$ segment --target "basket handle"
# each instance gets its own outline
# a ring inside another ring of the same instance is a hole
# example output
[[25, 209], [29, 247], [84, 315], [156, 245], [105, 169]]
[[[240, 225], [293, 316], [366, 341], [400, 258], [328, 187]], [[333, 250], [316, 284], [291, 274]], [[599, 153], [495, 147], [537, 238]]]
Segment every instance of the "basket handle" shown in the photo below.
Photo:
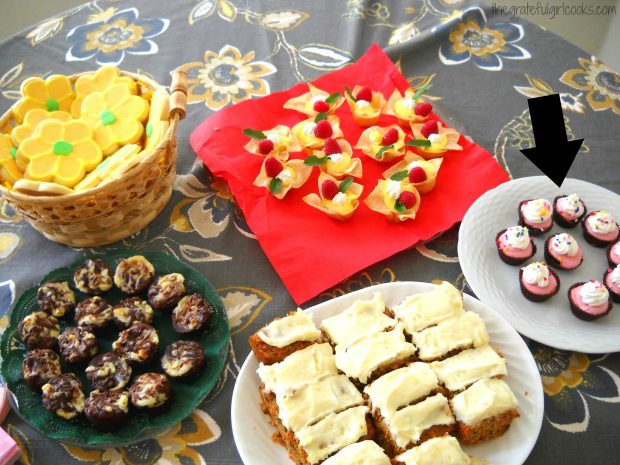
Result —
[[186, 115], [187, 93], [187, 75], [185, 71], [177, 69], [171, 73], [172, 75], [172, 83], [170, 89], [170, 115], [173, 120], [178, 114], [178, 119], [180, 120], [184, 119]]

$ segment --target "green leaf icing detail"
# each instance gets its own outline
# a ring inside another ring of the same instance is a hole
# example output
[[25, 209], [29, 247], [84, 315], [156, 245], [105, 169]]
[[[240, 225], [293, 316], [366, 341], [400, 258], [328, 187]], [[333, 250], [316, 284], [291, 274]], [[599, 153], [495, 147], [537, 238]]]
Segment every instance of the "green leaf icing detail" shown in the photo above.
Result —
[[66, 141], [62, 140], [57, 140], [53, 145], [52, 150], [54, 154], [59, 155], [65, 156], [70, 155], [73, 151], [73, 145], [70, 143]]
[[54, 98], [48, 98], [46, 101], [46, 109], [49, 113], [50, 112], [58, 111], [60, 107], [58, 100]]

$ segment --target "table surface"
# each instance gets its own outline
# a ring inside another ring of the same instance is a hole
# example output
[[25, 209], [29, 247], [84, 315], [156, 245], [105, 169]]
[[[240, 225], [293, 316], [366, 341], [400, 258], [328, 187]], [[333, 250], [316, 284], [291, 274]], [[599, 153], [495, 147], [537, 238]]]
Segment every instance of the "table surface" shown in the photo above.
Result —
[[[191, 77], [188, 112], [178, 131], [178, 174], [171, 202], [151, 225], [126, 240], [95, 251], [132, 247], [138, 250], [165, 250], [201, 270], [221, 295], [228, 311], [233, 335], [229, 361], [215, 392], [188, 418], [159, 437], [126, 448], [99, 450], [66, 447], [40, 436], [12, 413], [3, 426], [21, 446], [24, 464], [64, 463], [127, 464], [173, 463], [222, 465], [240, 463], [230, 427], [230, 399], [239, 368], [249, 350], [247, 337], [265, 323], [293, 308], [293, 303], [243, 219], [225, 184], [205, 171], [188, 145], [189, 132], [214, 111], [245, 99], [259, 97], [317, 77], [355, 60], [373, 43], [381, 44], [414, 87], [431, 81], [430, 97], [442, 118], [489, 150], [513, 178], [540, 174], [518, 151], [534, 145], [526, 98], [560, 92], [569, 138], [586, 138], [569, 175], [620, 192], [619, 169], [609, 169], [618, 157], [616, 137], [620, 130], [620, 75], [597, 59], [525, 20], [494, 15], [491, 9], [466, 0], [306, 2], [230, 0], [124, 1], [98, 0], [47, 20], [0, 44], [0, 110], [4, 111], [17, 100], [20, 83], [27, 77], [86, 71], [106, 63], [150, 75], [160, 83], [169, 83], [171, 70], [182, 66]], [[620, 355], [565, 352], [527, 340], [538, 365], [545, 390], [545, 415], [542, 433], [526, 464], [608, 463], [617, 453], [620, 388]], [[74, 261], [83, 251], [52, 243], [36, 232], [0, 198], [0, 327], [7, 327], [7, 314], [16, 296], [40, 280], [47, 271]], [[305, 307], [362, 287], [397, 280], [429, 281], [444, 278], [471, 294], [460, 268], [456, 250], [458, 226], [427, 244], [406, 250], [355, 275], [307, 303]]]

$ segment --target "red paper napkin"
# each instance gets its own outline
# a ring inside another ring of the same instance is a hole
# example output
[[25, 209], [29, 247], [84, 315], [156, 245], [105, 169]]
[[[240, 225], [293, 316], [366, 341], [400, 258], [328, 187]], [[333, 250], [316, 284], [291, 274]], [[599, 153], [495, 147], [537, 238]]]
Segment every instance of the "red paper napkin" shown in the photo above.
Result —
[[[246, 128], [267, 130], [279, 124], [291, 126], [308, 117], [293, 110], [282, 109], [288, 99], [307, 92], [307, 84], [299, 84], [289, 89], [258, 99], [248, 100], [222, 110], [208, 118], [189, 136], [192, 147], [214, 175], [225, 179], [264, 251], [297, 304], [301, 304], [357, 272], [400, 251], [433, 237], [461, 221], [468, 207], [484, 192], [508, 180], [508, 176], [486, 150], [461, 136], [459, 143], [465, 149], [461, 152], [448, 152], [439, 171], [435, 189], [423, 196], [416, 219], [398, 224], [389, 223], [384, 216], [370, 210], [362, 203], [349, 221], [339, 222], [302, 202], [303, 195], [318, 191], [317, 181], [319, 169], [315, 167], [311, 177], [302, 188], [290, 190], [283, 200], [276, 199], [264, 188], [254, 187], [253, 182], [259, 171], [264, 158], [247, 152], [242, 148], [248, 140], [241, 132]], [[315, 86], [328, 92], [344, 92], [344, 86], [366, 85], [383, 92], [387, 100], [395, 87], [402, 92], [409, 87], [407, 81], [378, 45], [373, 45], [357, 62], [340, 70], [327, 74], [312, 82]], [[370, 159], [356, 148], [354, 152], [363, 162], [363, 178], [354, 180], [365, 186], [361, 201], [373, 190], [382, 172], [399, 160], [384, 164]], [[354, 147], [363, 129], [353, 122], [348, 106], [345, 102], [336, 112], [346, 139]], [[383, 115], [378, 125], [385, 126], [395, 122], [395, 117]], [[305, 158], [302, 153], [293, 153], [290, 158]]]

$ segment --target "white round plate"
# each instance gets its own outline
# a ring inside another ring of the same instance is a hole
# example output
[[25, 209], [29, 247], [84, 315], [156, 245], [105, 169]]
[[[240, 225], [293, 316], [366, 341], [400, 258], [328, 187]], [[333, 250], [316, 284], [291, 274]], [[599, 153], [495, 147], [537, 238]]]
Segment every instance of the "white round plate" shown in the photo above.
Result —
[[[506, 321], [488, 306], [465, 294], [464, 303], [465, 309], [478, 313], [486, 324], [492, 345], [502, 353], [507, 361], [508, 373], [505, 379], [517, 397], [521, 417], [515, 420], [506, 434], [499, 438], [477, 446], [465, 447], [466, 452], [494, 464], [511, 465], [522, 465], [535, 445], [542, 423], [544, 405], [541, 379], [532, 355], [522, 339]], [[232, 428], [237, 448], [245, 465], [292, 465], [285, 448], [272, 441], [271, 437], [275, 429], [268, 423], [268, 417], [260, 411], [258, 390], [260, 382], [256, 372], [259, 364], [251, 352], [242, 366], [234, 388], [231, 411]], [[431, 290], [434, 285], [429, 283], [409, 282], [397, 282], [372, 286], [322, 303], [306, 310], [317, 325], [324, 319], [339, 313], [357, 300], [371, 298], [374, 292], [380, 291], [388, 308], [397, 305], [408, 295]]]
[[602, 281], [604, 273], [608, 268], [605, 249], [592, 247], [585, 241], [580, 225], [571, 229], [562, 228], [556, 224], [550, 232], [533, 238], [538, 251], [527, 263], [544, 260], [544, 242], [550, 235], [562, 232], [570, 233], [583, 248], [584, 261], [577, 269], [570, 271], [556, 270], [561, 282], [560, 292], [547, 301], [538, 304], [528, 300], [521, 294], [518, 276], [520, 267], [507, 265], [500, 260], [495, 243], [496, 234], [501, 230], [518, 224], [518, 206], [520, 201], [535, 198], [545, 198], [551, 202], [556, 196], [577, 193], [584, 202], [589, 212], [602, 209], [609, 211], [616, 219], [620, 218], [620, 196], [599, 186], [577, 179], [566, 179], [561, 189], [545, 176], [522, 178], [507, 182], [485, 193], [470, 207], [463, 220], [459, 232], [458, 253], [460, 264], [467, 282], [479, 299], [493, 307], [500, 314], [520, 333], [537, 341], [556, 348], [588, 353], [604, 353], [620, 351], [620, 311], [616, 308], [603, 318], [588, 322], [576, 318], [571, 312], [567, 295], [568, 288], [574, 283], [594, 279]]

